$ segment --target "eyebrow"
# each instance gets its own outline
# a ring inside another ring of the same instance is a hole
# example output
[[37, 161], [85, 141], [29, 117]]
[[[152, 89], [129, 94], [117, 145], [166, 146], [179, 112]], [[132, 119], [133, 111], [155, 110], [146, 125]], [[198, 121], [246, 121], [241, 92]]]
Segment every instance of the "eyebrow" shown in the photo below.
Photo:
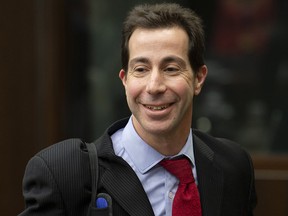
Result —
[[[178, 63], [181, 67], [185, 67], [187, 66], [185, 61], [181, 58], [174, 55], [170, 55], [172, 56], [168, 56], [161, 60], [161, 64], [165, 64], [169, 63], [174, 62]], [[148, 64], [151, 62], [148, 58], [144, 57], [137, 57], [135, 58], [131, 60], [130, 59], [129, 65], [130, 67], [137, 63], [141, 63]]]
[[136, 64], [137, 63], [142, 63], [146, 64], [150, 63], [150, 60], [148, 58], [142, 57], [137, 57], [135, 58], [131, 60], [130, 59], [129, 66], [130, 67]]
[[181, 67], [185, 68], [187, 65], [185, 61], [181, 58], [173, 55], [165, 57], [162, 61], [161, 59], [161, 63], [163, 64], [167, 64], [168, 63], [175, 62], [181, 66]]

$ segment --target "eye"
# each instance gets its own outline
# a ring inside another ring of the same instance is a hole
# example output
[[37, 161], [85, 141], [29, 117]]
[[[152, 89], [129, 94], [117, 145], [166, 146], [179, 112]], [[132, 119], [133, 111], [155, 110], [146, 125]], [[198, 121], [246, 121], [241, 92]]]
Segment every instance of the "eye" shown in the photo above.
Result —
[[169, 66], [170, 67], [166, 67], [164, 70], [165, 72], [174, 73], [181, 71], [180, 70], [180, 68], [175, 66]]
[[133, 69], [133, 72], [138, 74], [142, 74], [148, 72], [149, 71], [149, 67], [144, 65], [137, 65], [139, 66], [135, 66]]
[[137, 77], [141, 77], [146, 76], [147, 72], [149, 72], [149, 68], [146, 66], [141, 65], [141, 66], [139, 65], [134, 67], [130, 70], [131, 75], [132, 73], [133, 75], [133, 76]]
[[148, 70], [144, 67], [137, 67], [133, 69], [135, 70], [133, 71], [137, 72], [141, 72], [141, 73], [146, 71]]

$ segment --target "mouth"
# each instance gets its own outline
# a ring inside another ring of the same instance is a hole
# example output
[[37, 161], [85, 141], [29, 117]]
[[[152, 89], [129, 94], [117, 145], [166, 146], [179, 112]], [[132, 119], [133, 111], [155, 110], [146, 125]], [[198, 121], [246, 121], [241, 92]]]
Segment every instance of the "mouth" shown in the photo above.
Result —
[[143, 106], [149, 109], [154, 111], [158, 111], [166, 109], [172, 105], [170, 104], [166, 104], [164, 105], [158, 105], [160, 106], [152, 105], [145, 105]]

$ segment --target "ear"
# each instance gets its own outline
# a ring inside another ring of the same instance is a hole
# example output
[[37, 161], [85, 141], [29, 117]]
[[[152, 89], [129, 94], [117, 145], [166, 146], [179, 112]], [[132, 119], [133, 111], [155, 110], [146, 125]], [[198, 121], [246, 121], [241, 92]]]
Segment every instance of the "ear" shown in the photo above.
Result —
[[196, 75], [195, 79], [195, 83], [194, 94], [197, 95], [200, 93], [205, 80], [208, 72], [208, 69], [206, 65], [203, 65], [195, 75]]
[[122, 83], [124, 86], [125, 88], [126, 84], [126, 74], [124, 70], [125, 69], [121, 69], [119, 73], [119, 78], [121, 79]]

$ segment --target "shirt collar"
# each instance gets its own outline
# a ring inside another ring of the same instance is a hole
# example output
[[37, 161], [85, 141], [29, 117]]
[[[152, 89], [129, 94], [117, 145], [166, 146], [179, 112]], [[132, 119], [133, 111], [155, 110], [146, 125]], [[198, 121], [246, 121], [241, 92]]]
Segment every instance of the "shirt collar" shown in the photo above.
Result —
[[[162, 160], [166, 157], [161, 154], [153, 148], [146, 143], [137, 133], [134, 127], [132, 121], [131, 116], [128, 123], [125, 127], [122, 134], [122, 143], [125, 150], [128, 154], [134, 164], [139, 171], [139, 172], [143, 174], [147, 172]], [[180, 152], [177, 155], [169, 157], [171, 158], [178, 157], [176, 156], [184, 155], [189, 158], [189, 159], [194, 166], [195, 163], [192, 134], [192, 130], [190, 128], [190, 132], [186, 143]]]

